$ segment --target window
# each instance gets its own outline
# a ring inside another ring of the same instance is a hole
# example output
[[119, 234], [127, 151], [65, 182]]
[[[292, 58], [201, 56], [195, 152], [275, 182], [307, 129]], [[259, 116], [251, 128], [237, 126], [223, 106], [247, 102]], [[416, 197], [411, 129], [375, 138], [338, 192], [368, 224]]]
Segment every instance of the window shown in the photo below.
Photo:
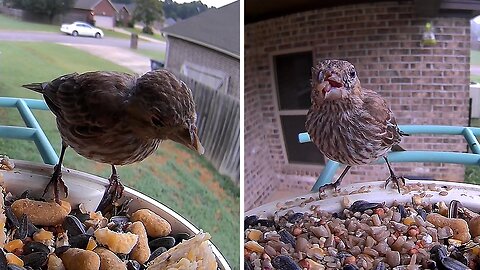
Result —
[[310, 143], [302, 144], [298, 142], [298, 134], [305, 131], [305, 127], [306, 115], [310, 106], [310, 95], [311, 89], [310, 85], [311, 75], [311, 69], [313, 64], [312, 53], [311, 51], [277, 55], [273, 58], [277, 91], [277, 95], [280, 121], [282, 130], [285, 148], [289, 163], [296, 164], [324, 164], [324, 157], [314, 144]]
[[212, 69], [207, 67], [187, 62], [184, 62], [180, 69], [180, 73], [196, 81], [213, 89], [224, 93], [228, 93], [229, 79], [228, 74], [219, 70]]

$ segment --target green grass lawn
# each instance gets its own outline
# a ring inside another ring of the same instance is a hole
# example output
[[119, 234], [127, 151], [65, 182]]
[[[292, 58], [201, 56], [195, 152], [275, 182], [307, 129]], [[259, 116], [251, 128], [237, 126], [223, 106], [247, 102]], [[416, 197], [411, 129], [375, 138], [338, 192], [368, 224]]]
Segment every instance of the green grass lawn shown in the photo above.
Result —
[[470, 57], [470, 63], [473, 65], [480, 65], [480, 51], [473, 50], [469, 51], [471, 52]]
[[470, 77], [470, 81], [473, 82], [480, 83], [480, 74], [476, 75], [478, 74], [471, 74]]
[[[472, 50], [470, 52], [470, 64], [480, 66], [480, 51]], [[470, 81], [480, 83], [480, 74], [476, 74], [472, 73], [470, 75]]]
[[[239, 270], [239, 188], [233, 185], [231, 181], [218, 173], [206, 159], [177, 144], [166, 142], [160, 146], [156, 154], [137, 164], [120, 167], [119, 172], [123, 183], [152, 197], [170, 207], [205, 231], [210, 232], [215, 243], [235, 268]], [[46, 81], [67, 73], [100, 70], [128, 71], [127, 69], [70, 47], [55, 44], [20, 42], [0, 42], [0, 96], [35, 98], [41, 98], [39, 94], [19, 87], [25, 83]], [[18, 140], [10, 140], [0, 139], [0, 153], [8, 154], [11, 158], [41, 162], [41, 158], [33, 142]], [[67, 167], [106, 177], [110, 176], [110, 166], [90, 161], [78, 155], [69, 148], [66, 153], [64, 164]], [[52, 112], [36, 110], [35, 114], [50, 141], [59, 154], [60, 140]], [[0, 109], [0, 125], [24, 125], [16, 109]]]
[[[468, 166], [466, 166], [465, 175], [465, 182], [470, 183], [476, 184], [480, 184], [480, 166], [476, 166], [470, 165]], [[480, 119], [476, 118], [478, 119], [472, 119], [471, 126], [476, 127], [480, 127]], [[480, 138], [476, 138], [479, 139], [480, 141]]]
[[142, 29], [137, 28], [121, 27], [125, 30], [130, 32], [131, 33], [136, 33], [136, 34], [151, 38], [162, 41], [165, 41], [165, 38], [161, 35], [156, 33], [152, 35], [146, 34], [142, 32]]
[[130, 49], [134, 52], [145, 56], [150, 58], [151, 59], [164, 61], [165, 59], [165, 52], [163, 51], [159, 51], [143, 49]]
[[130, 35], [125, 34], [123, 33], [117, 32], [113, 30], [105, 29], [102, 28], [103, 33], [104, 31], [104, 36], [107, 37], [111, 37], [125, 39], [130, 39]]
[[0, 30], [5, 30], [28, 31], [34, 31], [55, 32], [59, 32], [60, 26], [61, 25], [56, 25], [36, 23], [26, 22], [7, 16], [3, 14], [0, 14]]

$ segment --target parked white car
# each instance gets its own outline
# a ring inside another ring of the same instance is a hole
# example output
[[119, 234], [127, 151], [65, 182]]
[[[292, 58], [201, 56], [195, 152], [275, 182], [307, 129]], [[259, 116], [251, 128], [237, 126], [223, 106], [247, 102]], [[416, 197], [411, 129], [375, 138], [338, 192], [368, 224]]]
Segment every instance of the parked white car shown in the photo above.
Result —
[[84, 22], [75, 22], [71, 24], [62, 24], [60, 30], [61, 32], [72, 35], [73, 36], [89, 36], [97, 38], [101, 38], [105, 35], [104, 34], [102, 30]]

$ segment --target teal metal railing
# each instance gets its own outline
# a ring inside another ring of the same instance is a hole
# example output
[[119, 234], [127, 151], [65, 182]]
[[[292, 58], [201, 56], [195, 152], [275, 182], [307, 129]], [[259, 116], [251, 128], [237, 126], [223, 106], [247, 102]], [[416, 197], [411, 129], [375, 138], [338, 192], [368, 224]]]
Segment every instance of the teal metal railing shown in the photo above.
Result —
[[[409, 135], [422, 134], [447, 135], [461, 135], [465, 138], [472, 153], [447, 152], [431, 151], [410, 151], [392, 152], [388, 153], [388, 160], [391, 162], [420, 162], [443, 163], [449, 163], [469, 165], [480, 165], [480, 146], [476, 136], [480, 136], [480, 128], [470, 127], [447, 126], [433, 125], [401, 125], [399, 127], [401, 131]], [[328, 183], [331, 183], [336, 171], [337, 171], [341, 164], [335, 161], [329, 160], [314, 185], [311, 191], [316, 191], [322, 186]], [[311, 141], [308, 133], [299, 133], [298, 137], [299, 143], [306, 143]], [[379, 158], [376, 163], [385, 163], [384, 158]]]
[[6, 126], [0, 125], [0, 137], [17, 139], [30, 140], [34, 142], [44, 162], [44, 163], [53, 165], [57, 163], [58, 157], [53, 148], [32, 112], [31, 109], [42, 110], [49, 110], [49, 109], [44, 100], [26, 99], [18, 98], [0, 97], [0, 107], [10, 107], [14, 108], [16, 107], [25, 123], [26, 127], [10, 126]]

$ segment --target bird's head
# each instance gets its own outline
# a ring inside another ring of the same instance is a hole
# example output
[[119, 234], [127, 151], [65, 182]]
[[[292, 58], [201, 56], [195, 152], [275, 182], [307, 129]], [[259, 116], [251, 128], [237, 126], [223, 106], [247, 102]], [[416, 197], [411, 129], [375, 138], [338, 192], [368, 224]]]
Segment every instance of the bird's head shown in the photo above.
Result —
[[144, 136], [164, 140], [168, 139], [184, 145], [200, 154], [204, 154], [204, 149], [200, 141], [197, 133], [195, 104], [191, 90], [187, 87], [185, 83], [178, 79], [170, 72], [166, 70], [155, 70], [145, 74], [138, 79], [130, 101], [129, 112], [134, 115], [137, 122], [140, 126], [140, 133]]
[[334, 101], [344, 99], [357, 94], [361, 89], [359, 80], [354, 66], [347, 61], [339, 60], [324, 60], [312, 68], [312, 93], [311, 95], [312, 103], [322, 103], [328, 101]]

